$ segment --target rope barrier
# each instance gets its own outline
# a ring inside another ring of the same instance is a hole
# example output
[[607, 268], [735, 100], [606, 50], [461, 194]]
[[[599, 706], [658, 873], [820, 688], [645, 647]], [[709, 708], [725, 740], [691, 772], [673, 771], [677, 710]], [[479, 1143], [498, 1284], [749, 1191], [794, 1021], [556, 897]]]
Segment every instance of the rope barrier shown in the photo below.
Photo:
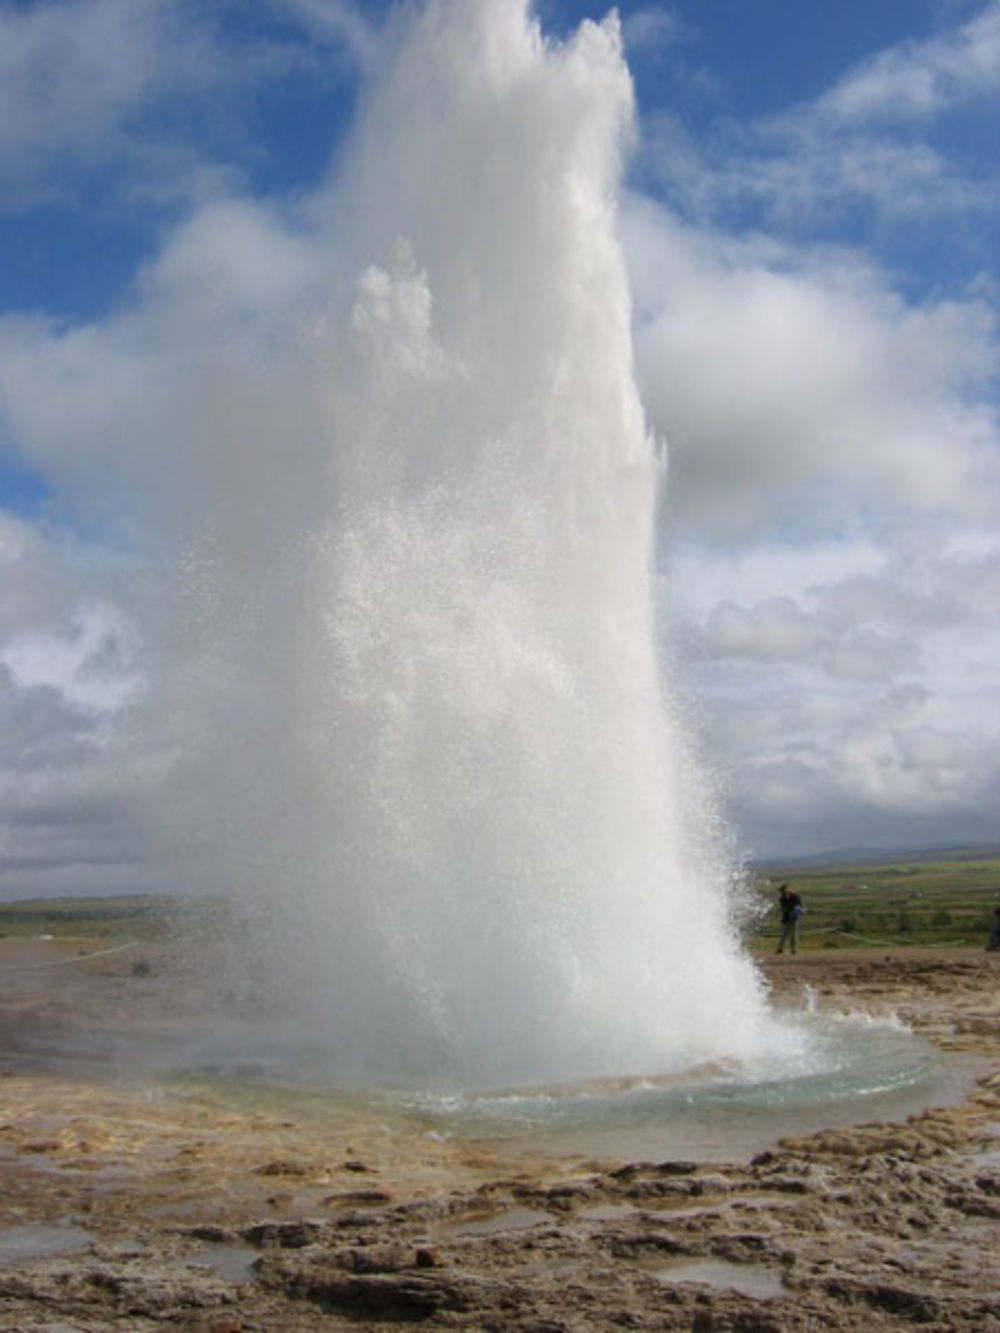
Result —
[[11, 964], [0, 965], [0, 972], [5, 972], [29, 970], [36, 970], [69, 965], [91, 960], [91, 959], [119, 953], [138, 946], [140, 941], [134, 940], [121, 945], [68, 958], [40, 961], [31, 963]]
[[[899, 945], [918, 945], [923, 942], [915, 942], [913, 939], [899, 936], [880, 939], [859, 936], [845, 931], [837, 931], [842, 937], [863, 943], [881, 946], [894, 944]], [[926, 943], [926, 947], [933, 947], [938, 948], [951, 947], [966, 943], [966, 938], [950, 941], [932, 941]]]
[[[865, 937], [848, 932], [836, 927], [826, 927], [822, 928], [811, 928], [806, 932], [800, 932], [800, 942], [806, 933], [811, 936], [826, 933], [834, 933], [846, 939], [869, 945], [878, 946], [896, 945], [917, 947], [942, 948], [954, 947], [969, 943], [968, 937], [945, 941], [916, 941], [911, 937], [902, 936], [881, 938]], [[778, 932], [768, 933], [765, 938], [779, 939]]]

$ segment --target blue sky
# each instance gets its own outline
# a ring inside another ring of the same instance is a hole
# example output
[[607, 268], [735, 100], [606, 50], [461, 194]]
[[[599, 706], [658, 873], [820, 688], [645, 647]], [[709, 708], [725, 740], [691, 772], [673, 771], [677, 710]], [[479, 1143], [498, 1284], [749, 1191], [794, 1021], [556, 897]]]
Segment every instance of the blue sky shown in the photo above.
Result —
[[[69, 319], [90, 318], [126, 296], [138, 264], [155, 253], [164, 230], [191, 205], [199, 171], [233, 172], [252, 193], [277, 194], [313, 187], [329, 163], [364, 79], [364, 45], [372, 42], [391, 5], [220, 4], [208, 7], [175, 0], [148, 5], [152, 18], [122, 23], [127, 7], [110, 4], [6, 3], [0, 13], [6, 35], [9, 111], [0, 238], [7, 259], [0, 277], [3, 308], [38, 311]], [[886, 0], [876, 6], [852, 1], [833, 7], [714, 0], [696, 5], [656, 6], [638, 3], [619, 6], [643, 123], [652, 137], [633, 163], [633, 177], [652, 193], [678, 199], [665, 177], [656, 134], [662, 117], [694, 140], [715, 169], [756, 155], [763, 161], [788, 154], [794, 119], [867, 64], [929, 45], [989, 12], [989, 5], [943, 0]], [[895, 219], [875, 215], [871, 199], [845, 193], [829, 200], [829, 217], [785, 218], [782, 231], [855, 241], [899, 255], [909, 283], [953, 285], [968, 276], [969, 264], [996, 264], [996, 231], [973, 205], [964, 219], [959, 256], [950, 226], [946, 246], [936, 217]], [[887, 145], [926, 146], [948, 160], [956, 174], [990, 194], [996, 159], [995, 91], [948, 99], [947, 74], [942, 73], [941, 106], [905, 114], [885, 109], [879, 131]], [[140, 68], [133, 80], [112, 73], [113, 49], [88, 85], [96, 53], [61, 49], [88, 25], [119, 29], [125, 61], [130, 37], [147, 62], [158, 48], [167, 55], [162, 71]], [[762, 199], [745, 190], [718, 201], [719, 215], [733, 228], [775, 224]], [[586, 17], [602, 17], [602, 6], [548, 1], [537, 8], [547, 31], [564, 34]], [[64, 85], [54, 107], [38, 92], [47, 78]], [[158, 184], [148, 179], [156, 159], [167, 164]], [[829, 140], [834, 148], [850, 142], [846, 132]]]
[[[1000, 4], [993, 0], [893, 0], [793, 6], [783, 0], [621, 4], [623, 45], [636, 90], [637, 126], [621, 202], [621, 234], [632, 287], [637, 375], [652, 430], [669, 444], [670, 486], [658, 543], [661, 607], [673, 658], [742, 847], [766, 855], [836, 846], [997, 838], [1000, 803], [1000, 570], [997, 315], [1000, 304]], [[148, 497], [172, 504], [167, 427], [154, 461], [133, 456], [122, 421], [156, 435], [144, 412], [185, 427], [168, 379], [188, 350], [178, 294], [214, 283], [248, 326], [268, 300], [301, 300], [302, 319], [315, 317], [310, 293], [330, 265], [315, 233], [354, 116], [397, 28], [393, 5], [335, 0], [199, 3], [195, 0], [0, 0], [0, 558], [5, 566], [0, 635], [6, 757], [0, 761], [0, 892], [133, 883], [151, 854], [140, 791], [167, 762], [126, 733], [125, 720], [151, 669], [140, 571], [169, 558]], [[545, 34], [558, 41], [605, 7], [543, 0], [535, 8]]]

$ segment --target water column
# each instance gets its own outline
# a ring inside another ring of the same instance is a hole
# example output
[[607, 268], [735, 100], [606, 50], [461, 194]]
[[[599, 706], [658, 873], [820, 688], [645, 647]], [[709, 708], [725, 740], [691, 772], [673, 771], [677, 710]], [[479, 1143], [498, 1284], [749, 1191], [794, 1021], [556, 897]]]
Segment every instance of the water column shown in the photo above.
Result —
[[732, 920], [732, 871], [716, 842], [704, 782], [688, 756], [656, 654], [651, 561], [662, 452], [647, 430], [633, 375], [629, 292], [615, 221], [623, 158], [632, 130], [632, 90], [615, 17], [581, 26], [564, 44], [545, 39], [527, 4], [509, 0], [436, 0], [392, 28], [326, 206], [344, 277], [309, 345], [322, 443], [315, 481], [316, 510], [273, 542], [273, 572], [259, 590], [257, 614], [268, 635], [245, 629], [237, 655], [264, 716], [240, 761], [243, 815], [219, 858], [258, 932], [257, 978], [275, 1016], [333, 1075], [377, 1081], [442, 1079], [481, 1085], [672, 1069], [708, 1059], [756, 1054], [772, 1038], [756, 972], [739, 948]]

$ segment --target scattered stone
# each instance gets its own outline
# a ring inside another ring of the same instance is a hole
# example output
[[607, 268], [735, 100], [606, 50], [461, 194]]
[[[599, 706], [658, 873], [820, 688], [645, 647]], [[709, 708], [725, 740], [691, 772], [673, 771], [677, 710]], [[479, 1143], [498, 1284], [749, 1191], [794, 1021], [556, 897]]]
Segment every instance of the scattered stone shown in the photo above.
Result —
[[306, 1177], [310, 1172], [307, 1166], [299, 1162], [287, 1160], [274, 1160], [254, 1169], [254, 1174], [267, 1177], [277, 1176], [294, 1177]]
[[692, 1161], [680, 1160], [668, 1160], [657, 1164], [656, 1169], [660, 1174], [669, 1176], [694, 1174], [698, 1169], [698, 1164]]
[[424, 1319], [444, 1311], [467, 1311], [474, 1308], [496, 1308], [495, 1291], [501, 1284], [471, 1277], [443, 1279], [407, 1274], [370, 1274], [346, 1276], [328, 1261], [292, 1267], [286, 1264], [262, 1266], [260, 1277], [266, 1286], [279, 1288], [297, 1299], [305, 1299], [329, 1310], [341, 1311], [354, 1318], [372, 1318], [390, 1320]]
[[195, 1239], [214, 1244], [231, 1243], [237, 1239], [236, 1234], [231, 1228], [215, 1225], [200, 1225], [186, 1229], [185, 1234]]
[[239, 1233], [241, 1238], [250, 1244], [260, 1248], [298, 1249], [317, 1243], [322, 1231], [322, 1225], [316, 1222], [299, 1219], [292, 1221], [272, 1221], [259, 1223], [246, 1228]]

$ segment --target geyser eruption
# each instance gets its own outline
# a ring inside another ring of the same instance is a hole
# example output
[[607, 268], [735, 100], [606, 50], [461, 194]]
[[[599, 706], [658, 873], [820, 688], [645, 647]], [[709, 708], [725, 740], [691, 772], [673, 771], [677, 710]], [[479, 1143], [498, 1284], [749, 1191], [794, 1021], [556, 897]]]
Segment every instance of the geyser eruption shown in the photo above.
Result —
[[206, 741], [186, 777], [199, 809], [203, 877], [240, 898], [247, 923], [231, 973], [248, 977], [260, 1026], [309, 1054], [329, 1077], [382, 1082], [445, 1079], [473, 1086], [674, 1069], [711, 1058], [755, 1056], [773, 1039], [757, 976], [737, 945], [726, 857], [715, 853], [697, 777], [685, 754], [657, 662], [650, 575], [660, 466], [633, 380], [629, 290], [616, 231], [616, 196], [633, 103], [615, 19], [583, 25], [566, 44], [549, 43], [519, 0], [435, 0], [392, 33], [326, 207], [339, 269], [324, 317], [284, 356], [284, 373], [301, 384], [301, 415], [272, 446], [277, 462], [240, 462], [231, 505], [254, 474], [268, 496], [239, 521], [222, 517], [191, 568], [205, 672], [217, 672], [226, 737]]

